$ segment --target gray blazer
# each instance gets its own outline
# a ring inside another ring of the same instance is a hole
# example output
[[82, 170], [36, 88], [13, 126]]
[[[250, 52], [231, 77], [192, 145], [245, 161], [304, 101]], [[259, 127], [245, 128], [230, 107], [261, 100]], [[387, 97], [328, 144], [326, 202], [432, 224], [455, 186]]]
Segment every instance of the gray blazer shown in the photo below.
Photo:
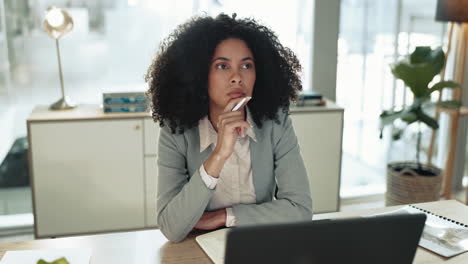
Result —
[[[286, 222], [308, 220], [312, 220], [312, 204], [307, 173], [301, 155], [297, 139], [289, 116], [279, 111], [279, 124], [271, 120], [263, 122], [262, 129], [252, 123], [257, 142], [250, 139], [250, 147], [253, 181], [257, 200], [256, 204], [240, 204], [232, 206], [237, 226], [249, 224]], [[158, 177], [157, 220], [161, 231], [170, 241], [177, 242], [183, 240], [196, 224], [206, 209], [214, 191], [208, 188], [203, 181], [198, 169], [209, 156], [212, 150], [210, 147], [201, 152], [198, 126], [187, 130], [182, 134], [171, 134], [170, 129], [166, 126], [160, 130], [158, 153]], [[279, 190], [274, 200], [274, 195], [276, 184]]]

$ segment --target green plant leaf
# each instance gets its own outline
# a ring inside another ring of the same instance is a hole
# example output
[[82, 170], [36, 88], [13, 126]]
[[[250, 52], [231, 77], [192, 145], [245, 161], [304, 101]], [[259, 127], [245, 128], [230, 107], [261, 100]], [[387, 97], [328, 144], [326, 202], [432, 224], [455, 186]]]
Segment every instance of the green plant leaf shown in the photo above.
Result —
[[428, 46], [419, 46], [415, 48], [415, 49], [410, 55], [410, 63], [414, 64], [426, 62], [426, 58], [429, 56], [431, 52], [431, 48]]
[[445, 55], [441, 47], [433, 50], [429, 47], [416, 47], [413, 53], [410, 54], [409, 59], [402, 60], [391, 66], [392, 72], [396, 78], [401, 79], [411, 90], [415, 98], [422, 98], [427, 97], [430, 93], [428, 90], [428, 85], [437, 74], [439, 74], [442, 69], [445, 62]]
[[415, 110], [420, 109], [425, 102], [429, 100], [426, 100], [429, 98], [425, 97], [418, 97], [413, 99], [413, 103], [409, 106], [410, 108]]
[[460, 84], [457, 83], [452, 81], [442, 81], [435, 84], [429, 89], [428, 94], [429, 95], [434, 92], [436, 91], [440, 91], [445, 88], [457, 88], [461, 87]]
[[[409, 108], [403, 110], [394, 112], [392, 111], [383, 111], [381, 115], [380, 116], [381, 123], [380, 132], [379, 138], [383, 138], [383, 130], [386, 125], [388, 125], [392, 124], [395, 120], [400, 119], [408, 124], [408, 125], [419, 120], [418, 117], [413, 109]], [[403, 133], [403, 129], [398, 128], [394, 128], [392, 136], [392, 140], [396, 140], [400, 139], [400, 138]]]
[[421, 110], [419, 111], [416, 112], [416, 113], [418, 117], [418, 120], [424, 123], [428, 126], [434, 129], [438, 129], [439, 128], [438, 121], [426, 114]]
[[445, 61], [445, 55], [441, 47], [437, 48], [433, 50], [428, 46], [418, 46], [420, 47], [416, 47], [412, 54], [410, 56], [410, 63], [412, 64], [416, 64], [427, 63], [431, 65], [432, 65], [434, 76], [440, 73], [443, 68]]
[[402, 116], [403, 110], [399, 111], [384, 111], [380, 114], [379, 119], [380, 117], [380, 131], [379, 138], [382, 139], [383, 137], [383, 131], [384, 127], [393, 123], [394, 121]]
[[403, 110], [399, 111], [395, 111], [397, 112], [391, 111], [383, 111], [379, 116], [381, 123], [380, 127], [382, 128], [387, 125], [391, 124], [397, 119], [401, 117], [403, 113]]
[[400, 118], [405, 122], [409, 124], [410, 124], [418, 120], [418, 117], [414, 110], [411, 110], [403, 112]]
[[433, 66], [428, 63], [415, 64], [415, 65], [410, 64], [406, 61], [402, 61], [392, 65], [392, 72], [396, 78], [401, 79], [410, 89], [414, 95], [414, 98], [425, 97], [427, 93], [428, 85], [432, 80], [436, 74], [433, 70]]
[[446, 100], [448, 101], [444, 101], [437, 103], [438, 106], [451, 109], [459, 109], [461, 106], [462, 105], [460, 101], [454, 100]]
[[[413, 94], [413, 101], [411, 105], [407, 106], [401, 111], [383, 111], [380, 116], [381, 124], [381, 136], [382, 138], [383, 127], [394, 122], [396, 119], [400, 119], [408, 125], [417, 122], [421, 122], [434, 129], [439, 129], [438, 121], [422, 110], [434, 106], [437, 104], [430, 101], [431, 95], [434, 91], [440, 91], [444, 88], [455, 88], [461, 85], [451, 81], [443, 81], [435, 84], [429, 89], [429, 83], [433, 80], [436, 75], [440, 73], [444, 66], [445, 60], [445, 55], [442, 48], [432, 49], [429, 47], [417, 47], [408, 57], [391, 65], [391, 69], [394, 76], [398, 79], [402, 80], [409, 88]], [[402, 137], [405, 128], [394, 128], [392, 131], [392, 138], [397, 140]], [[443, 101], [439, 105], [450, 108], [460, 107], [460, 103], [456, 101]]]

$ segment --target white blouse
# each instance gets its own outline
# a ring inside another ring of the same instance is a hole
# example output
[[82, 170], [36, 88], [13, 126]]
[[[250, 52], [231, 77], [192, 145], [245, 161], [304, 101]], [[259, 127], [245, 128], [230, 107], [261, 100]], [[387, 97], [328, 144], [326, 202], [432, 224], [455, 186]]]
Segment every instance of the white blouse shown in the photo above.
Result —
[[[226, 227], [235, 226], [235, 218], [231, 206], [238, 204], [251, 204], [256, 203], [256, 197], [252, 174], [250, 151], [250, 142], [249, 138], [256, 142], [255, 132], [251, 127], [245, 130], [245, 137], [238, 137], [234, 147], [233, 154], [228, 158], [223, 167], [218, 178], [213, 177], [207, 174], [202, 163], [200, 170], [200, 174], [207, 187], [215, 190], [207, 209], [210, 211], [226, 208]], [[207, 116], [199, 122], [200, 146], [200, 153], [208, 147], [215, 148], [217, 141], [217, 134], [208, 118]], [[246, 107], [247, 115], [247, 123], [254, 124], [250, 113]]]

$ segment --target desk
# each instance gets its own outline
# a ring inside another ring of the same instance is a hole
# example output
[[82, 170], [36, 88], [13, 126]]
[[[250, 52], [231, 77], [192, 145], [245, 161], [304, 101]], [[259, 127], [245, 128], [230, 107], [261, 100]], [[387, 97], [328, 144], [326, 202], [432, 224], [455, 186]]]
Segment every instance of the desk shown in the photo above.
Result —
[[[167, 240], [159, 230], [146, 230], [144, 231], [139, 231], [83, 236], [53, 239], [46, 239], [23, 242], [7, 243], [0, 243], [0, 257], [8, 250], [18, 250], [52, 248], [89, 247], [93, 249], [91, 264], [101, 263], [124, 264], [132, 263], [139, 264], [172, 263], [212, 263], [209, 259], [193, 239], [202, 232], [195, 232], [189, 235], [187, 239], [180, 243], [172, 243]], [[468, 223], [468, 207], [454, 200], [417, 204], [418, 207], [431, 211], [437, 214], [446, 216], [463, 223]], [[419, 247], [417, 251], [414, 263], [468, 263], [468, 252], [449, 259], [445, 259], [423, 248]], [[314, 215], [314, 219], [341, 218], [356, 216], [363, 216], [399, 209], [401, 205], [383, 208], [350, 212], [343, 212]]]
[[92, 248], [91, 264], [146, 264], [169, 263], [212, 263], [195, 241], [195, 236], [203, 233], [192, 233], [187, 239], [180, 243], [170, 243], [158, 229], [150, 230], [123, 232], [95, 235], [80, 236], [52, 239], [42, 239], [31, 241], [7, 243], [0, 243], [0, 255], [2, 258], [6, 251], [13, 250], [43, 249], [60, 248], [71, 248], [88, 247]]

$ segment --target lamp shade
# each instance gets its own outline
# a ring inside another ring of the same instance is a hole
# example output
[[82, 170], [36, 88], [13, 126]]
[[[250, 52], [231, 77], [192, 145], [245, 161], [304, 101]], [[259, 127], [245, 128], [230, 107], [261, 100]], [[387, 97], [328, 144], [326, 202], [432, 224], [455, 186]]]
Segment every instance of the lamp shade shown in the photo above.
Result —
[[51, 7], [47, 9], [46, 14], [43, 25], [45, 30], [49, 36], [55, 39], [58, 39], [73, 29], [73, 20], [69, 14], [65, 11], [55, 7]]
[[442, 21], [459, 22], [463, 23], [464, 22], [468, 22], [468, 0], [437, 0], [436, 21]]
[[468, 22], [468, 0], [437, 0], [436, 20], [439, 21], [463, 22]]

